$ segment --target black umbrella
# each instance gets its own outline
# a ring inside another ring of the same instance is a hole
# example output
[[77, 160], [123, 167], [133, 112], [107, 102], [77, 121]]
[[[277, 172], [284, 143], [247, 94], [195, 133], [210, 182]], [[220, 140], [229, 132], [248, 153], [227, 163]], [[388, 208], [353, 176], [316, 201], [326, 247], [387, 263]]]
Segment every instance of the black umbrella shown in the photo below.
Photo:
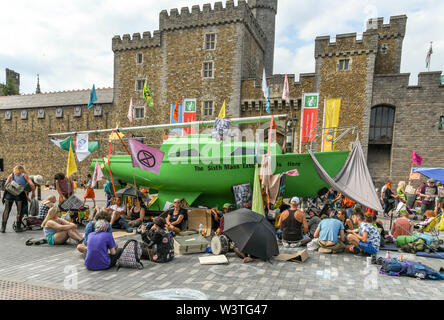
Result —
[[142, 198], [143, 200], [145, 197], [145, 196], [142, 192], [138, 190], [134, 187], [132, 186], [128, 186], [116, 192], [116, 195], [119, 196], [138, 197]]
[[232, 212], [224, 214], [224, 232], [236, 245], [240, 251], [265, 260], [269, 260], [273, 256], [278, 255], [279, 251], [277, 243], [275, 229], [265, 217], [248, 209], [243, 208]]

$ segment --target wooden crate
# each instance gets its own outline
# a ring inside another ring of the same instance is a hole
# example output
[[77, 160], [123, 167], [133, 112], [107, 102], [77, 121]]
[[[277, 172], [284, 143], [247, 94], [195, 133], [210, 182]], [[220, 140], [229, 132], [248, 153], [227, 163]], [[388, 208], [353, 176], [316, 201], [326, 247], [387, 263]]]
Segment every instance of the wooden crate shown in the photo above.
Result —
[[209, 243], [205, 238], [200, 235], [196, 234], [197, 235], [183, 236], [176, 236], [174, 239], [174, 250], [175, 254], [186, 255], [184, 254], [200, 253], [205, 252], [209, 244]]

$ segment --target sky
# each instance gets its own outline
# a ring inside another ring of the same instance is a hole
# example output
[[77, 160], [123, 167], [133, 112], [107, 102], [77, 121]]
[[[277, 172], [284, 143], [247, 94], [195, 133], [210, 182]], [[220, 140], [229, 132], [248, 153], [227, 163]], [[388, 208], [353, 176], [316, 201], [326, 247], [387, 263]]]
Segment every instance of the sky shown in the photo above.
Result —
[[[158, 30], [159, 25], [159, 14], [161, 10], [188, 6], [191, 11], [191, 6], [215, 2], [208, 0], [70, 0], [41, 0], [37, 1], [21, 0], [0, 0], [0, 31], [0, 84], [5, 82], [5, 68], [13, 69], [21, 75], [21, 94], [35, 93], [38, 73], [42, 92], [49, 92], [69, 90], [90, 89], [94, 83], [96, 88], [113, 87], [113, 53], [111, 47], [112, 36]], [[440, 71], [444, 69], [444, 36], [442, 32], [442, 17], [444, 17], [444, 0], [278, 0], [278, 11], [276, 19], [276, 28], [274, 73], [295, 74], [298, 81], [300, 73], [311, 73], [315, 71], [314, 41], [317, 36], [330, 36], [334, 38], [336, 34], [356, 32], [361, 35], [365, 30], [366, 20], [373, 17], [384, 17], [384, 23], [388, 23], [390, 16], [406, 14], [408, 18], [403, 50], [401, 73], [411, 73], [410, 84], [416, 86], [418, 73], [426, 71], [425, 59], [432, 40], [433, 52], [430, 71]]]

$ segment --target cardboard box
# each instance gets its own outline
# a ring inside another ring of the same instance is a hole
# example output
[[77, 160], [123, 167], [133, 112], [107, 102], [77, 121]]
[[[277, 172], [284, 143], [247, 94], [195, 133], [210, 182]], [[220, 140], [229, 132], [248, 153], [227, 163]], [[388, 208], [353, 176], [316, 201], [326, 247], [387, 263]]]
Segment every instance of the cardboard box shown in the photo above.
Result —
[[209, 256], [199, 257], [199, 261], [201, 265], [213, 265], [224, 264], [228, 264], [229, 262], [225, 255], [213, 255]]
[[308, 258], [308, 254], [307, 249], [304, 249], [294, 254], [281, 254], [273, 259], [281, 261], [289, 261], [298, 263], [302, 263], [306, 261]]
[[211, 211], [208, 209], [192, 209], [188, 211], [188, 230], [200, 231], [199, 230], [199, 225], [202, 223], [204, 227], [205, 233], [205, 235], [210, 235], [212, 230], [212, 226]]
[[201, 253], [205, 252], [209, 244], [209, 243], [205, 238], [198, 234], [190, 236], [176, 236], [174, 239], [174, 250], [175, 254], [178, 254], [185, 255], [183, 254]]

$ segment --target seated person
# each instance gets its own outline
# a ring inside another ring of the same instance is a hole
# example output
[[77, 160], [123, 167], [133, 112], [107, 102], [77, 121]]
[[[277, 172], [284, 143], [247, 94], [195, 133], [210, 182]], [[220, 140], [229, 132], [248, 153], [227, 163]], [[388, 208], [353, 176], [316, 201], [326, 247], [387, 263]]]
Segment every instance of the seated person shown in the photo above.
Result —
[[395, 239], [400, 236], [403, 235], [410, 235], [413, 231], [413, 226], [409, 218], [409, 213], [407, 212], [403, 212], [400, 216], [400, 218], [396, 219], [393, 224], [390, 232], [391, 236]]
[[[165, 263], [173, 260], [174, 256], [174, 248], [172, 236], [170, 232], [166, 228], [166, 221], [161, 217], [156, 217], [153, 222], [149, 223], [146, 225], [142, 225], [142, 234], [141, 234], [143, 242], [147, 245], [147, 252], [149, 260], [154, 262], [161, 263]], [[147, 231], [147, 227], [149, 228]]]
[[49, 196], [46, 200], [42, 201], [42, 202], [39, 208], [39, 212], [38, 214], [35, 218], [43, 220], [45, 219], [47, 215], [49, 210], [55, 205], [56, 201], [57, 201], [55, 196]]
[[176, 233], [178, 233], [182, 230], [184, 226], [185, 218], [187, 214], [186, 210], [180, 207], [180, 202], [179, 198], [174, 200], [174, 205], [172, 209], [168, 210], [168, 215], [166, 219], [166, 226], [168, 230], [173, 231]]
[[361, 210], [357, 210], [353, 212], [352, 219], [354, 224], [359, 226], [359, 233], [354, 232], [349, 230], [349, 234], [347, 237], [348, 241], [352, 244], [346, 247], [349, 252], [357, 254], [362, 252], [364, 254], [371, 255], [375, 255], [379, 251], [380, 243], [380, 235], [378, 231], [375, 227], [371, 225], [373, 221], [373, 214], [367, 212], [364, 219], [364, 215]]
[[225, 203], [223, 207], [222, 215], [219, 220], [219, 227], [216, 231], [217, 236], [218, 235], [222, 235], [223, 234], [224, 226], [224, 217], [223, 215], [231, 211], [233, 206], [229, 203]]
[[135, 228], [139, 227], [143, 222], [145, 217], [146, 212], [146, 208], [144, 204], [142, 199], [139, 197], [135, 198], [134, 207], [128, 206], [127, 211], [127, 216], [131, 220], [127, 223], [130, 227]]
[[434, 210], [428, 210], [425, 212], [426, 220], [423, 221], [419, 223], [414, 225], [414, 228], [418, 229], [422, 229], [426, 227], [429, 223], [433, 221], [436, 216], [436, 214]]
[[77, 225], [69, 222], [63, 219], [59, 218], [60, 214], [59, 207], [55, 206], [48, 210], [49, 211], [41, 226], [43, 228], [46, 239], [49, 245], [59, 245], [64, 244], [70, 238], [74, 239], [79, 243], [83, 242], [83, 237], [77, 230]]
[[100, 220], [95, 223], [94, 232], [90, 233], [88, 237], [87, 246], [88, 248], [84, 264], [87, 269], [91, 271], [104, 270], [109, 269], [115, 265], [123, 249], [118, 249], [113, 237], [112, 233], [106, 232], [109, 228], [109, 223], [104, 220]]
[[344, 227], [344, 232], [347, 232], [347, 230], [351, 230], [355, 229], [352, 220], [347, 217], [347, 213], [345, 209], [341, 209], [337, 211], [336, 218], [342, 223]]
[[278, 224], [278, 228], [282, 230], [282, 239], [284, 247], [295, 247], [299, 246], [304, 238], [304, 234], [308, 233], [308, 224], [305, 215], [302, 210], [298, 209], [300, 201], [299, 197], [293, 197], [290, 202], [290, 209], [286, 210], [280, 215]]
[[[86, 246], [89, 234], [95, 231], [95, 224], [99, 221], [105, 221], [109, 223], [111, 219], [111, 217], [109, 213], [108, 213], [106, 209], [102, 209], [95, 215], [94, 220], [89, 222], [86, 226], [84, 232], [84, 241], [77, 246], [77, 250], [82, 253], [86, 253], [87, 249], [87, 246]], [[108, 230], [105, 231], [112, 234], [112, 228], [110, 224]]]
[[309, 216], [308, 225], [309, 230], [308, 235], [312, 238], [314, 238], [314, 235], [316, 230], [318, 226], [321, 221], [321, 219], [318, 215], [318, 213], [316, 209], [314, 208], [310, 208], [308, 211]]
[[339, 219], [331, 218], [326, 218], [321, 221], [318, 226], [314, 235], [314, 237], [319, 239], [318, 243], [320, 247], [318, 251], [321, 253], [338, 253], [343, 251], [345, 247], [345, 237], [344, 226]]
[[243, 259], [243, 263], [248, 263], [254, 261], [254, 257], [252, 255], [241, 252], [236, 246], [233, 250], [239, 258]]
[[126, 206], [122, 203], [122, 199], [118, 197], [115, 200], [115, 204], [110, 206], [107, 210], [111, 215], [111, 226], [119, 227], [127, 230], [128, 234], [133, 232], [133, 230], [125, 219], [124, 217], [126, 213]]
[[212, 226], [212, 231], [216, 231], [215, 232], [219, 229], [220, 225], [220, 219], [222, 215], [223, 214], [219, 213], [217, 206], [214, 207], [210, 209], [211, 214]]

